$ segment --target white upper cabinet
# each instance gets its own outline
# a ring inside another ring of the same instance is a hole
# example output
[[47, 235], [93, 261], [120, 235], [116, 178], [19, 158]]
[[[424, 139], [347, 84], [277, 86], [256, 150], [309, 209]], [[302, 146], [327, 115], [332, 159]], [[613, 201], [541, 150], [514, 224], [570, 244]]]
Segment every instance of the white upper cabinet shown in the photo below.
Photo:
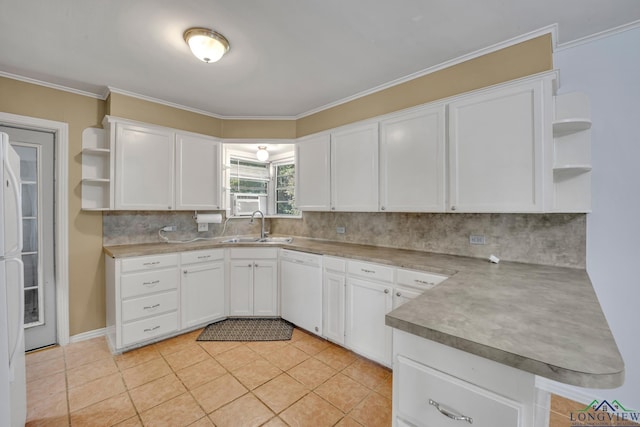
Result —
[[331, 134], [331, 209], [337, 211], [378, 211], [378, 123], [369, 123], [346, 127]]
[[543, 144], [550, 139], [551, 81], [547, 79], [479, 92], [449, 104], [449, 159], [450, 211], [463, 212], [541, 212], [544, 208], [543, 194], [544, 172]]
[[445, 210], [445, 109], [444, 104], [406, 113], [380, 122], [380, 210], [396, 212], [441, 212]]
[[175, 140], [176, 164], [176, 210], [217, 210], [221, 208], [220, 197], [221, 190], [220, 159], [221, 144], [215, 139], [203, 136], [182, 134], [178, 133]]
[[174, 134], [170, 131], [162, 128], [141, 126], [124, 123], [117, 123], [115, 141], [116, 158], [115, 173], [115, 210], [169, 210], [174, 209], [174, 163]]
[[296, 207], [302, 211], [329, 211], [331, 202], [330, 193], [330, 138], [329, 134], [324, 134], [298, 140], [296, 147]]

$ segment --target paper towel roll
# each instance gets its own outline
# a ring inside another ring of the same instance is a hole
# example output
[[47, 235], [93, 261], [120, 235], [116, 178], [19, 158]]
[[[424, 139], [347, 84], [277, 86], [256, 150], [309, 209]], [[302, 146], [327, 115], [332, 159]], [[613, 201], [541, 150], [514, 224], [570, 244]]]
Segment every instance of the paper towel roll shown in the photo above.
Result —
[[222, 222], [222, 215], [220, 214], [197, 214], [196, 219], [196, 223], [200, 224], [201, 223], [214, 223], [218, 224]]

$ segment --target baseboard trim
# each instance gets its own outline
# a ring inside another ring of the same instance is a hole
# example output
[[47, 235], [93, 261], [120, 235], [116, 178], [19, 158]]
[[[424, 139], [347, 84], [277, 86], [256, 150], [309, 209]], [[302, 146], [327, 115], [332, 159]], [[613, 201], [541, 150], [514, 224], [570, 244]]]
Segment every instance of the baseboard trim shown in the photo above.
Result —
[[89, 331], [71, 336], [69, 340], [70, 343], [74, 343], [83, 341], [104, 336], [106, 335], [106, 328], [102, 328], [90, 331]]

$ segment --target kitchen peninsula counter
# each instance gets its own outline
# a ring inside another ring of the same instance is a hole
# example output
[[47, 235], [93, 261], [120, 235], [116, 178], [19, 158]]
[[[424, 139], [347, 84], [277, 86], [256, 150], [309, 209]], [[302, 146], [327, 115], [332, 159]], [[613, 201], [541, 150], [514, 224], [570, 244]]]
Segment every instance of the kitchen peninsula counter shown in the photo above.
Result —
[[408, 250], [336, 242], [295, 237], [292, 243], [223, 243], [222, 239], [181, 244], [166, 243], [108, 246], [103, 249], [108, 256], [119, 258], [227, 247], [249, 246], [276, 247], [378, 263], [396, 267], [423, 270], [449, 276], [447, 280], [386, 315], [386, 324], [394, 328], [563, 383], [592, 388], [612, 388], [622, 385], [624, 378], [624, 364], [586, 271], [582, 269], [509, 262], [494, 264], [482, 259]]

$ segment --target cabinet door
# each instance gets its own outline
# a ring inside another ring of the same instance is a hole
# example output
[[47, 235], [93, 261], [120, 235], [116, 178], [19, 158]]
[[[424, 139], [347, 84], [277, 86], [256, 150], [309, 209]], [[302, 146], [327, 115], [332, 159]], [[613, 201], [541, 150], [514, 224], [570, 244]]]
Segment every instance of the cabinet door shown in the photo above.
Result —
[[376, 122], [372, 124], [362, 125], [350, 127], [331, 134], [331, 186], [332, 210], [341, 211], [378, 211], [378, 126]]
[[182, 307], [182, 329], [202, 324], [225, 316], [225, 294], [224, 265], [221, 261], [216, 263], [208, 263], [183, 268], [183, 272], [181, 285]]
[[330, 208], [330, 135], [323, 135], [315, 136], [301, 140], [296, 145], [296, 207], [302, 211], [328, 211]]
[[230, 262], [229, 289], [229, 316], [248, 316], [253, 315], [253, 260], [238, 260]]
[[380, 210], [398, 212], [441, 212], [445, 210], [445, 109], [444, 105], [410, 113], [382, 121], [380, 127]]
[[346, 338], [347, 346], [357, 353], [387, 366], [391, 366], [391, 329], [385, 325], [385, 316], [392, 308], [392, 286], [374, 283], [349, 277], [347, 281], [347, 327]]
[[346, 280], [344, 274], [333, 273], [325, 270], [323, 282], [323, 333], [324, 337], [338, 344], [345, 345], [345, 309], [346, 287]]
[[549, 123], [545, 124], [542, 98], [544, 82], [538, 82], [482, 93], [449, 104], [449, 138], [450, 210], [460, 212], [537, 212], [543, 210], [543, 144]]
[[213, 138], [176, 134], [176, 209], [193, 210], [215, 210], [220, 209], [221, 172], [220, 159], [220, 143]]
[[255, 260], [254, 265], [253, 298], [253, 315], [258, 316], [278, 316], [278, 288], [277, 261], [263, 260]]
[[115, 141], [116, 153], [115, 176], [116, 181], [115, 196], [115, 209], [122, 210], [174, 210], [174, 134], [163, 129], [118, 123], [116, 127], [116, 136]]

